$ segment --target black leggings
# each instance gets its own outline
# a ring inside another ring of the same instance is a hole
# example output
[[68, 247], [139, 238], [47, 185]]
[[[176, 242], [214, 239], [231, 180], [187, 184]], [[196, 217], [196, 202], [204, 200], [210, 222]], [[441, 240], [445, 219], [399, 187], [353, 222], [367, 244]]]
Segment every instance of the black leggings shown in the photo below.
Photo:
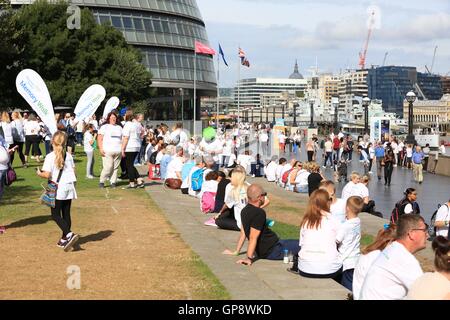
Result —
[[314, 151], [307, 151], [308, 162], [312, 162], [313, 160]]
[[41, 140], [41, 137], [38, 135], [28, 135], [26, 136], [25, 149], [25, 155], [28, 156], [30, 152], [31, 146], [33, 147], [32, 151], [32, 155], [35, 156], [39, 156], [42, 154], [39, 147], [39, 144]]
[[128, 178], [130, 182], [134, 182], [140, 177], [138, 172], [134, 165], [134, 162], [139, 152], [126, 152], [125, 155], [126, 171], [128, 175]]
[[[17, 151], [19, 154], [20, 159], [23, 165], [24, 163], [25, 165], [25, 158], [23, 152], [23, 147], [24, 143], [22, 142], [15, 142], [9, 147], [11, 148], [15, 146], [18, 146]], [[14, 159], [15, 155], [15, 151], [14, 153], [12, 153], [10, 158], [11, 160], [11, 164], [12, 166]]]
[[65, 238], [67, 234], [71, 232], [70, 230], [71, 228], [71, 215], [70, 217], [71, 204], [72, 200], [55, 200], [55, 208], [51, 208], [51, 214], [53, 219], [61, 230], [62, 230], [62, 238]]
[[235, 219], [233, 214], [233, 210], [226, 210], [221, 214], [219, 218], [215, 220], [216, 225], [220, 228], [225, 230], [240, 231], [240, 230]]
[[393, 163], [391, 162], [387, 162], [385, 163], [384, 172], [385, 182], [386, 184], [390, 184], [391, 182], [391, 178], [393, 170]]
[[334, 273], [330, 274], [311, 274], [303, 272], [300, 269], [299, 271], [299, 275], [303, 277], [310, 278], [330, 278], [341, 284], [342, 280], [343, 267], [342, 269], [342, 266], [339, 270]]

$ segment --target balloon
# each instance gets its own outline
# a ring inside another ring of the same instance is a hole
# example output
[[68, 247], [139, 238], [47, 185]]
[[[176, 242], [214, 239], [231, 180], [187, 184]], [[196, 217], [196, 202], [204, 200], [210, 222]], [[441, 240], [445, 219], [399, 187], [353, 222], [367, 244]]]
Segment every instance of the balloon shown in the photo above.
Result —
[[203, 137], [205, 140], [205, 141], [209, 142], [214, 140], [216, 136], [216, 130], [212, 127], [208, 127], [203, 130]]

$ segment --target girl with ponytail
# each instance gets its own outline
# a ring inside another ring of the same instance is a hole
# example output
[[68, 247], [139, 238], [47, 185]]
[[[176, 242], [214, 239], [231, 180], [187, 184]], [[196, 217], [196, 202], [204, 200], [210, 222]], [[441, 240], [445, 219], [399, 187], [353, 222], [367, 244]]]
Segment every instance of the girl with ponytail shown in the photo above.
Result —
[[53, 136], [51, 140], [53, 151], [46, 156], [42, 170], [37, 169], [38, 176], [57, 183], [57, 189], [55, 203], [55, 207], [51, 209], [51, 214], [53, 219], [61, 230], [63, 235], [56, 245], [64, 249], [64, 251], [68, 251], [80, 237], [71, 231], [71, 215], [70, 213], [72, 200], [77, 198], [75, 187], [76, 178], [75, 171], [75, 166], [73, 158], [71, 154], [66, 152], [67, 134], [62, 131], [57, 131]]

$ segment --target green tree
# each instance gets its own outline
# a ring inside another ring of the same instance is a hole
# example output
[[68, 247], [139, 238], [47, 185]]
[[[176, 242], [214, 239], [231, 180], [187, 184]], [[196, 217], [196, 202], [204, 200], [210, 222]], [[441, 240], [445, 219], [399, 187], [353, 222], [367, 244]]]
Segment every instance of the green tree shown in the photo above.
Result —
[[[59, 104], [74, 106], [86, 88], [95, 83], [103, 85], [107, 92], [107, 97], [115, 95], [119, 97], [123, 103], [130, 104], [144, 101], [152, 95], [153, 91], [150, 87], [151, 83], [151, 74], [141, 62], [142, 57], [138, 50], [127, 44], [121, 32], [108, 25], [98, 25], [89, 9], [81, 9], [81, 29], [71, 30], [67, 28], [67, 3], [63, 2], [49, 4], [47, 1], [37, 1], [30, 5], [23, 6], [18, 10], [5, 17], [15, 34], [15, 38], [10, 37], [5, 39], [7, 51], [18, 60], [8, 64], [18, 66], [14, 72], [14, 81], [8, 78], [9, 83], [1, 83], [15, 89], [15, 78], [18, 69], [30, 68], [36, 70], [46, 82], [54, 105]], [[14, 101], [15, 97], [9, 94], [2, 99]], [[8, 32], [8, 28], [0, 27], [0, 34]], [[22, 106], [26, 105], [23, 99], [19, 101]]]

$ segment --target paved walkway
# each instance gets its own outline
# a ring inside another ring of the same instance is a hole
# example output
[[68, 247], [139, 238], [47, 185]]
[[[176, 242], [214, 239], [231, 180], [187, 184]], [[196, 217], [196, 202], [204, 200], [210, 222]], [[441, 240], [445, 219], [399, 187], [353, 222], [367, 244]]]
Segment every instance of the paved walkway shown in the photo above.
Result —
[[233, 248], [236, 244], [239, 234], [238, 232], [222, 230], [212, 227], [204, 226], [203, 222], [207, 219], [206, 215], [201, 214], [198, 200], [182, 194], [178, 191], [174, 191], [163, 188], [160, 184], [153, 183], [146, 188], [152, 198], [165, 214], [167, 218], [175, 227], [179, 231], [182, 238], [193, 249], [227, 289], [233, 299], [252, 300], [262, 300], [266, 299], [273, 300], [287, 299], [298, 300], [345, 300], [348, 293], [346, 289], [332, 280], [326, 279], [309, 279], [294, 275], [286, 271], [287, 265], [280, 261], [260, 260], [250, 267], [239, 265], [234, 262], [238, 260], [238, 257], [222, 255], [222, 251], [226, 248]]

